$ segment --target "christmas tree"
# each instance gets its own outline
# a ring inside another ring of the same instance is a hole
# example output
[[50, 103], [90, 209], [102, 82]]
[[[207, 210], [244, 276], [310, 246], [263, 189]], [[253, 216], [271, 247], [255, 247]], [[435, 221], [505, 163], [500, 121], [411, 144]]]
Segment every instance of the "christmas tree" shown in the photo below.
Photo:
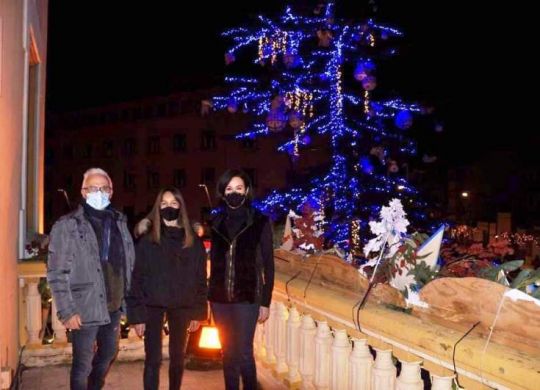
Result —
[[[325, 173], [284, 191], [275, 190], [258, 205], [263, 211], [273, 215], [286, 214], [290, 209], [300, 211], [305, 203], [311, 203], [325, 212], [325, 241], [348, 251], [352, 242], [359, 242], [358, 236], [389, 199], [398, 197], [406, 206], [411, 221], [424, 218], [421, 211], [423, 204], [418, 200], [417, 191], [406, 179], [406, 162], [416, 151], [416, 143], [408, 137], [407, 131], [413, 124], [413, 117], [422, 111], [419, 105], [407, 102], [396, 96], [389, 96], [377, 89], [377, 73], [380, 62], [396, 53], [395, 43], [403, 35], [398, 29], [378, 24], [373, 20], [356, 21], [341, 19], [334, 15], [334, 4], [320, 4], [310, 15], [297, 15], [290, 6], [276, 19], [259, 16], [256, 26], [231, 29], [223, 34], [234, 43], [225, 55], [226, 64], [233, 70], [242, 71], [242, 75], [232, 75], [225, 78], [228, 88], [228, 94], [214, 98], [214, 109], [226, 109], [232, 113], [241, 110], [254, 118], [251, 127], [236, 137], [242, 139], [276, 135], [288, 136], [278, 149], [289, 154], [293, 161], [298, 161], [315, 140], [324, 140], [328, 144], [329, 160]], [[252, 59], [245, 64], [240, 61], [251, 55]]]

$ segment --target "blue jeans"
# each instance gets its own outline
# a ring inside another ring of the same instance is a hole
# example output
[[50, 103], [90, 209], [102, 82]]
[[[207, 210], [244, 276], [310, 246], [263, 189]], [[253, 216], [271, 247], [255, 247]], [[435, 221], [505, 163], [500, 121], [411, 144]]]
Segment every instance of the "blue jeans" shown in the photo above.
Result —
[[101, 389], [104, 384], [106, 375], [117, 353], [120, 330], [120, 321], [121, 313], [119, 309], [118, 311], [109, 313], [111, 321], [108, 325], [80, 327], [81, 329], [72, 331], [72, 337], [73, 359], [70, 378], [70, 386], [71, 390], [88, 390]]
[[257, 386], [257, 381], [256, 366], [253, 351], [253, 342], [256, 325], [259, 313], [259, 304], [237, 303], [231, 304], [211, 303], [215, 321], [218, 328], [222, 345], [223, 355], [223, 364], [225, 384], [226, 390], [239, 390], [239, 380], [241, 375], [244, 390], [256, 390]]

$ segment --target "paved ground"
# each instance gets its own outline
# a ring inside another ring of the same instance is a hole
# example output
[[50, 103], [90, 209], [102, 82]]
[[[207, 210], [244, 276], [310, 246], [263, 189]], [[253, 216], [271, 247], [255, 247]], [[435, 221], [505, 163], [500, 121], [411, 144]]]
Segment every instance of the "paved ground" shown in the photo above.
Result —
[[[69, 390], [69, 366], [50, 366], [48, 367], [27, 369], [23, 372], [22, 379], [22, 390]], [[143, 388], [142, 384], [143, 362], [136, 362], [126, 363], [118, 362], [113, 365], [106, 382], [104, 390], [137, 390]], [[219, 390], [224, 389], [222, 374], [222, 370], [204, 371], [199, 371], [185, 370], [182, 388], [184, 390]], [[280, 389], [287, 389], [284, 385], [276, 381], [272, 375], [258, 364], [258, 373], [259, 381], [263, 389], [267, 390]], [[168, 361], [164, 361], [161, 370], [161, 376], [160, 389], [168, 389], [168, 379], [167, 375]]]

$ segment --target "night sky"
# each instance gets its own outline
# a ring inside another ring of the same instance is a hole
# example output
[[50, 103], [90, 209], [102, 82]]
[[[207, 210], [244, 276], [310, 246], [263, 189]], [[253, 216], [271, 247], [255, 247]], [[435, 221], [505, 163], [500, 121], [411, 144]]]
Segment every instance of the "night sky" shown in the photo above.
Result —
[[[278, 0], [256, 1], [193, 1], [186, 7], [186, 1], [86, 1], [50, 0], [47, 102], [48, 112], [60, 112], [140, 97], [165, 94], [187, 88], [206, 87], [219, 84], [223, 77], [226, 42], [218, 35], [225, 29], [245, 24], [249, 18], [261, 13], [271, 15], [283, 9], [285, 2]], [[406, 34], [399, 60], [394, 60], [390, 74], [386, 74], [384, 82], [391, 85], [405, 98], [432, 101], [437, 108], [437, 115], [445, 122], [445, 136], [451, 149], [447, 157], [456, 159], [453, 151], [464, 161], [494, 147], [519, 146], [529, 135], [530, 128], [516, 123], [515, 113], [505, 110], [508, 90], [503, 73], [500, 80], [494, 80], [492, 70], [497, 67], [507, 69], [513, 65], [508, 59], [514, 49], [502, 44], [500, 20], [493, 16], [487, 17], [484, 9], [472, 9], [468, 2], [444, 0], [436, 1], [402, 1], [378, 0], [377, 20], [401, 28]], [[366, 15], [370, 9], [367, 0], [337, 1], [346, 17]], [[490, 136], [495, 126], [511, 126], [514, 136], [504, 139]], [[304, 0], [288, 2], [294, 5], [314, 3]], [[505, 77], [519, 78], [514, 72]]]

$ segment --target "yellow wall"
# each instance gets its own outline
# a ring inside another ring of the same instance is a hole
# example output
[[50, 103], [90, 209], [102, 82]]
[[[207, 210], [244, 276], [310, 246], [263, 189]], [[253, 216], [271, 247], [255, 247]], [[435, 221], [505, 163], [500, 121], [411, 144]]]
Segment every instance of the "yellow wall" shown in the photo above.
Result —
[[[0, 0], [0, 7], [0, 319], [0, 366], [16, 367], [18, 351], [18, 288], [16, 266], [19, 255], [19, 211], [26, 208], [21, 201], [22, 183], [27, 183], [27, 175], [23, 174], [23, 165], [24, 135], [25, 131], [31, 131], [37, 139], [34, 158], [30, 159], [33, 165], [28, 167], [29, 172], [35, 172], [30, 199], [37, 199], [31, 210], [36, 227], [39, 228], [40, 215], [43, 186], [43, 155], [45, 76], [47, 33], [47, 0]], [[39, 62], [37, 72], [37, 106], [35, 126], [25, 130], [28, 99], [25, 92], [29, 88], [26, 84], [28, 63], [30, 59], [31, 35], [39, 56]]]

